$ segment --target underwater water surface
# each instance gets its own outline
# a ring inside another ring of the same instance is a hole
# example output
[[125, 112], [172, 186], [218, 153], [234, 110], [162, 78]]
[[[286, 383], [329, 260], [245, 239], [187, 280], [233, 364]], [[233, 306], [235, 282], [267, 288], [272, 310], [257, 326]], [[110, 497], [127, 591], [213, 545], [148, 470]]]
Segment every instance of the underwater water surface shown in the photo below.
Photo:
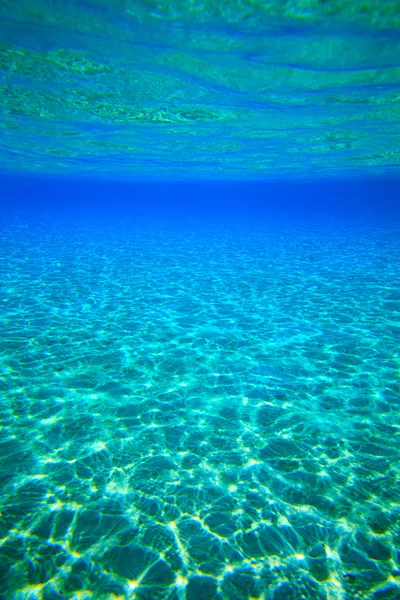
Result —
[[153, 0], [2, 0], [0, 7], [0, 90], [1, 172], [147, 180], [244, 180], [285, 178], [294, 175], [299, 178], [372, 176], [399, 173], [400, 49], [400, 12], [398, 0], [224, 0], [157, 1]]

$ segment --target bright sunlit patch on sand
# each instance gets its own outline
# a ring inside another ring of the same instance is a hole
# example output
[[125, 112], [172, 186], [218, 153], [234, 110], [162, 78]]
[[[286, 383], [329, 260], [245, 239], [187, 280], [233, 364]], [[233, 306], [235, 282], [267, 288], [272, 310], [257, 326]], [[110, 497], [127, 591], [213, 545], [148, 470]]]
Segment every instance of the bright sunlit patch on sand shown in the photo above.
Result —
[[62, 509], [64, 505], [63, 502], [59, 499], [57, 499], [56, 502], [54, 502], [48, 505], [51, 511], [58, 511]]
[[106, 443], [102, 441], [99, 441], [92, 444], [91, 449], [95, 452], [100, 452], [108, 448]]
[[128, 587], [130, 591], [132, 591], [138, 588], [140, 584], [137, 580], [128, 580]]
[[249, 467], [260, 464], [260, 461], [259, 461], [255, 459], [249, 459], [245, 465], [245, 467]]
[[188, 580], [186, 577], [179, 575], [178, 574], [175, 580], [175, 585], [178, 587], [184, 587], [187, 585], [188, 581]]

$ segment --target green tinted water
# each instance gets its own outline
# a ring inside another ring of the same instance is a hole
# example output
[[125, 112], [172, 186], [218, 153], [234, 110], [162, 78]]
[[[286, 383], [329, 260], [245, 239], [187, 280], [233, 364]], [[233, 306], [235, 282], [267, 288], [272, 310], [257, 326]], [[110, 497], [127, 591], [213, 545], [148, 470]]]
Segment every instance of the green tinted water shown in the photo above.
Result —
[[320, 2], [316, 0], [277, 2], [138, 2], [120, 1], [62, 2], [3, 0], [0, 6], [0, 125], [2, 133], [1, 170], [8, 172], [146, 179], [260, 179], [293, 176], [299, 177], [377, 175], [398, 173], [399, 155], [400, 65], [400, 12], [398, 2]]

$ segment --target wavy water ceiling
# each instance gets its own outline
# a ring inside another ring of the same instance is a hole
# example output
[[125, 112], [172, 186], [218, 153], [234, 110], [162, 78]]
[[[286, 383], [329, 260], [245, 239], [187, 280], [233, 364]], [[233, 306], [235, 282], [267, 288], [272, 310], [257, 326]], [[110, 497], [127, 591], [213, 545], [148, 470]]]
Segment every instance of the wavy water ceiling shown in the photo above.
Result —
[[131, 179], [266, 179], [288, 177], [344, 177], [398, 174], [400, 162], [400, 19], [397, 2], [323, 2], [316, 0], [277, 2], [156, 2], [152, 0], [131, 3], [127, 0], [72, 2], [33, 0], [4, 0], [0, 5], [0, 82], [1, 172]]

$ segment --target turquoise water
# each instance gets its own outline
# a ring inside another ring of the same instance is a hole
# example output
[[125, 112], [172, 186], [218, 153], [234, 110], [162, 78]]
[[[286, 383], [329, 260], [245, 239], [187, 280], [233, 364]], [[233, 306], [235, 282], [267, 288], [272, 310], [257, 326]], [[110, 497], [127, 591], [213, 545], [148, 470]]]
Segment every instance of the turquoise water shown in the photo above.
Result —
[[0, 172], [125, 180], [273, 180], [296, 176], [301, 179], [389, 176], [399, 174], [400, 12], [398, 0], [206, 0], [1, 0], [0, 5], [0, 126], [2, 134]]
[[236, 221], [163, 218], [89, 220], [54, 216], [37, 218], [25, 216], [2, 218], [0, 250], [1, 311], [0, 522], [0, 596], [3, 600], [72, 598], [175, 599], [396, 599], [400, 597], [399, 462], [400, 229], [397, 223], [273, 219]]
[[0, 600], [400, 600], [400, 0], [0, 0]]

